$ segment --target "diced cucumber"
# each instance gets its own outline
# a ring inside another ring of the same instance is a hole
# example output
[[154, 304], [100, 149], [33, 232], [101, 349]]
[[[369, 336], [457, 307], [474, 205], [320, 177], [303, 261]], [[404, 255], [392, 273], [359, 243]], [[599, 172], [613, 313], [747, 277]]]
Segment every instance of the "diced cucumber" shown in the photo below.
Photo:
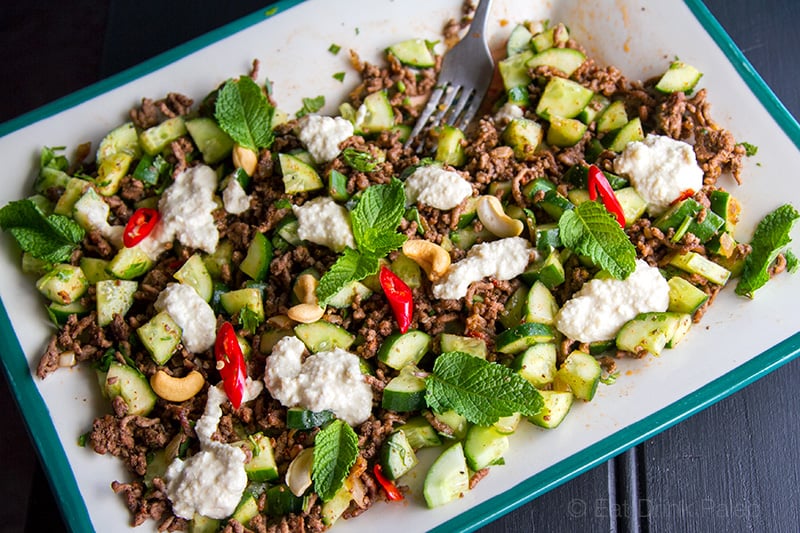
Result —
[[531, 49], [531, 42], [532, 34], [524, 24], [517, 24], [512, 30], [509, 36], [506, 46], [506, 56], [512, 56]]
[[615, 194], [623, 212], [626, 223], [626, 227], [629, 227], [644, 214], [648, 204], [633, 187], [626, 187], [616, 191]]
[[534, 282], [530, 289], [526, 301], [524, 322], [535, 322], [549, 325], [553, 325], [555, 321], [555, 316], [559, 308], [554, 296], [543, 281], [540, 279]]
[[143, 275], [153, 267], [153, 260], [145, 253], [139, 245], [131, 247], [125, 247], [121, 248], [108, 264], [108, 271], [114, 276], [119, 279], [130, 280], [137, 278]]
[[254, 518], [259, 514], [258, 503], [254, 495], [250, 491], [245, 491], [239, 503], [230, 518], [245, 526]]
[[348, 508], [352, 499], [352, 493], [348, 485], [347, 480], [345, 483], [335, 494], [330, 500], [323, 502], [321, 510], [321, 516], [323, 524], [329, 527], [335, 523]]
[[232, 264], [233, 246], [232, 242], [226, 239], [222, 239], [213, 253], [208, 255], [204, 256], [204, 262], [209, 275], [211, 275], [213, 279], [219, 279], [222, 275], [223, 266]]
[[655, 87], [659, 91], [666, 93], [682, 92], [689, 93], [695, 86], [702, 76], [702, 73], [693, 66], [677, 60], [672, 62], [667, 70], [659, 80]]
[[[654, 226], [665, 232], [670, 229], [674, 229], [676, 236], [673, 240], [678, 241], [687, 232], [691, 232], [703, 243], [707, 242], [716, 235], [725, 224], [724, 219], [712, 211], [707, 209], [693, 198], [687, 198], [672, 206], [653, 222]], [[698, 223], [699, 214], [703, 212], [702, 221]]]
[[538, 250], [549, 250], [553, 248], [561, 248], [562, 246], [559, 229], [557, 223], [549, 223], [545, 224], [537, 224], [535, 231], [535, 243]]
[[335, 169], [330, 169], [328, 176], [328, 183], [327, 188], [329, 196], [337, 202], [346, 202], [351, 197], [347, 190], [348, 177]]
[[441, 353], [454, 352], [461, 352], [469, 354], [482, 359], [486, 359], [488, 350], [484, 340], [479, 338], [462, 336], [448, 333], [441, 333], [439, 340], [440, 349]]
[[567, 199], [576, 206], [588, 201], [590, 201], [589, 191], [585, 189], [570, 189], [567, 193]]
[[616, 337], [616, 344], [618, 349], [637, 354], [645, 352], [658, 356], [665, 347], [667, 343], [673, 336], [677, 328], [680, 314], [668, 312], [649, 312], [640, 314], [622, 326]]
[[553, 382], [556, 372], [557, 351], [554, 343], [542, 343], [531, 346], [517, 356], [512, 363], [512, 369], [516, 370], [519, 374], [533, 385], [538, 388], [548, 385]]
[[89, 282], [80, 267], [68, 264], [57, 264], [37, 280], [36, 287], [39, 292], [53, 302], [60, 304], [69, 304], [76, 301], [85, 294], [89, 286]]
[[389, 367], [399, 370], [410, 364], [417, 364], [430, 349], [431, 341], [431, 337], [427, 333], [417, 330], [410, 330], [405, 333], [394, 333], [385, 339], [378, 353], [378, 359]]
[[440, 427], [438, 431], [440, 435], [449, 439], [461, 440], [465, 437], [469, 427], [469, 423], [465, 417], [454, 410], [450, 409], [441, 413], [433, 412], [434, 417]]
[[138, 135], [135, 125], [131, 122], [127, 122], [115, 128], [106, 135], [100, 142], [96, 155], [96, 163], [99, 168], [106, 159], [118, 153], [125, 153], [137, 159], [141, 154], [141, 149], [139, 144]]
[[248, 287], [227, 292], [220, 295], [220, 303], [225, 311], [231, 316], [241, 312], [243, 309], [247, 309], [254, 314], [256, 319], [259, 323], [264, 321], [265, 315], [264, 311], [262, 289], [254, 287]]
[[555, 220], [560, 218], [564, 211], [574, 209], [575, 206], [564, 196], [555, 190], [548, 190], [545, 194], [543, 199], [537, 204]]
[[169, 314], [165, 311], [161, 311], [144, 324], [137, 329], [137, 333], [142, 343], [148, 351], [155, 362], [160, 365], [164, 365], [171, 358], [181, 341], [182, 331]]
[[126, 414], [145, 416], [152, 410], [155, 405], [157, 397], [152, 390], [148, 381], [139, 371], [127, 365], [115, 361], [110, 364], [105, 381], [105, 391], [108, 398], [112, 399], [118, 396], [122, 397], [128, 409]]
[[508, 124], [504, 130], [502, 136], [504, 142], [513, 149], [516, 158], [522, 160], [530, 160], [534, 158], [536, 149], [540, 144], [543, 138], [543, 131], [542, 127], [538, 122], [524, 118], [514, 118]]
[[157, 185], [161, 177], [167, 174], [170, 169], [170, 164], [159, 154], [155, 156], [144, 154], [134, 170], [133, 177], [146, 185], [153, 186]]
[[296, 429], [307, 430], [319, 427], [333, 419], [333, 415], [332, 411], [327, 410], [316, 412], [300, 407], [287, 408], [286, 425], [291, 429]]
[[588, 125], [595, 121], [601, 112], [606, 109], [610, 103], [610, 100], [601, 94], [595, 94], [585, 108], [578, 114], [576, 118]]
[[355, 335], [338, 325], [323, 320], [319, 320], [313, 323], [297, 324], [294, 328], [294, 333], [308, 348], [312, 353], [316, 353], [326, 351], [330, 351], [337, 347], [345, 350], [349, 349], [355, 339]]
[[641, 123], [640, 118], [636, 117], [628, 122], [617, 131], [609, 134], [603, 138], [603, 142], [609, 151], [620, 152], [630, 143], [644, 140], [644, 134]]
[[474, 425], [470, 427], [464, 440], [463, 449], [467, 465], [472, 471], [477, 471], [502, 461], [503, 454], [508, 450], [509, 444], [508, 437], [500, 432], [492, 426], [487, 427]]
[[[551, 114], [550, 119], [550, 125], [547, 133], [546, 140], [549, 145], [560, 147], [570, 147], [575, 145], [582, 139], [588, 128], [587, 125], [579, 120], [570, 118], [562, 118]], [[556, 51], [561, 49], [552, 49]]]
[[500, 419], [492, 425], [500, 434], [507, 435], [513, 434], [516, 430], [521, 420], [521, 413], [515, 413], [508, 416], [498, 418]]
[[565, 272], [561, 261], [559, 252], [556, 248], [552, 248], [547, 254], [544, 259], [539, 259], [520, 276], [523, 281], [532, 285], [536, 280], [542, 282], [548, 289], [552, 289], [562, 284], [565, 280]]
[[[589, 167], [579, 163], [570, 167], [564, 175], [563, 179], [569, 182], [576, 187], [583, 189], [588, 188], [589, 178]], [[627, 179], [612, 173], [604, 170], [603, 173], [612, 189], [617, 190], [627, 187], [629, 184]]]
[[336, 308], [343, 308], [350, 307], [357, 297], [358, 299], [365, 300], [372, 295], [372, 290], [363, 283], [359, 281], [352, 281], [346, 285], [338, 292], [327, 300], [327, 305]]
[[412, 289], [420, 287], [422, 282], [422, 274], [420, 266], [414, 261], [406, 256], [401, 251], [390, 265], [391, 270]]
[[356, 130], [365, 134], [378, 133], [383, 131], [392, 129], [395, 125], [395, 119], [394, 112], [385, 89], [370, 94], [365, 97], [361, 107], [359, 108], [358, 117], [355, 126]]
[[559, 44], [562, 44], [567, 42], [569, 38], [569, 31], [563, 23], [558, 23], [557, 25], [537, 33], [533, 36], [531, 41], [534, 49], [538, 52], [548, 49]]
[[628, 123], [628, 117], [624, 102], [619, 99], [610, 103], [603, 112], [600, 113], [597, 118], [596, 129], [598, 133], [607, 133], [621, 128]]
[[403, 431], [409, 443], [414, 450], [429, 447], [433, 447], [441, 445], [441, 440], [435, 429], [431, 426], [427, 419], [423, 416], [417, 416], [410, 419], [404, 424], [396, 428], [400, 431]]
[[98, 324], [102, 327], [110, 324], [115, 314], [119, 314], [123, 317], [133, 304], [134, 298], [134, 294], [138, 287], [137, 281], [119, 280], [104, 280], [96, 283], [96, 300]]
[[[98, 222], [102, 223], [107, 221], [108, 216], [110, 209], [101, 196], [97, 194], [93, 188], [87, 187], [82, 195], [74, 204], [72, 210], [72, 217], [84, 230], [91, 231], [95, 229]], [[97, 221], [100, 217], [103, 221]]]
[[274, 517], [287, 515], [291, 513], [298, 514], [302, 512], [307, 504], [308, 500], [306, 497], [295, 495], [287, 485], [277, 485], [269, 488], [266, 492], [267, 507], [266, 510], [269, 515]]
[[189, 286], [195, 289], [198, 294], [208, 303], [211, 298], [213, 290], [213, 282], [202, 258], [199, 254], [195, 253], [174, 273], [174, 277], [181, 283]]
[[544, 119], [549, 120], [554, 116], [565, 118], [574, 118], [589, 103], [594, 94], [591, 90], [573, 81], [564, 78], [554, 77], [549, 80], [541, 96], [536, 108], [536, 114]]
[[509, 297], [503, 310], [500, 315], [499, 319], [504, 328], [510, 329], [521, 323], [525, 315], [525, 307], [527, 299], [527, 294], [528, 290], [526, 286], [521, 286], [513, 293]]
[[266, 481], [271, 481], [278, 478], [278, 471], [274, 456], [272, 445], [269, 437], [261, 433], [257, 433], [250, 436], [246, 441], [251, 450], [251, 458], [245, 465], [245, 471], [249, 480], [261, 482]]
[[286, 194], [293, 194], [321, 189], [324, 185], [320, 177], [314, 168], [296, 157], [289, 154], [280, 153], [278, 157]]
[[299, 222], [294, 215], [288, 215], [279, 222], [276, 228], [276, 232], [278, 236], [293, 246], [298, 246], [303, 242], [298, 235]]
[[97, 175], [95, 179], [95, 183], [98, 193], [104, 196], [112, 196], [118, 192], [122, 179], [126, 176], [133, 160], [133, 156], [124, 152], [118, 152], [104, 159], [98, 168]]
[[395, 44], [389, 47], [386, 51], [396, 57], [402, 64], [417, 68], [432, 68], [435, 64], [435, 59], [426, 41], [422, 39], [410, 39]]
[[515, 354], [523, 351], [528, 347], [538, 343], [552, 342], [555, 336], [553, 329], [548, 325], [536, 323], [523, 323], [505, 331], [498, 335], [495, 340], [495, 346], [497, 351], [508, 354]]
[[728, 258], [732, 257], [735, 253], [737, 248], [737, 243], [730, 233], [726, 232], [720, 233], [714, 238], [705, 243], [706, 250], [708, 253]]
[[195, 514], [189, 524], [189, 533], [216, 533], [219, 529], [221, 522], [219, 519], [210, 518], [197, 514]]
[[459, 167], [464, 164], [466, 157], [464, 152], [465, 136], [463, 132], [458, 128], [448, 125], [444, 125], [439, 129], [437, 147], [435, 155], [435, 160], [455, 167]]
[[386, 439], [382, 445], [380, 450], [379, 461], [381, 465], [382, 472], [389, 480], [395, 480], [410, 471], [418, 462], [416, 455], [404, 431], [400, 430], [394, 430]]
[[724, 220], [724, 230], [733, 234], [741, 212], [741, 204], [729, 193], [719, 189], [711, 192], [709, 196], [711, 210]]
[[724, 285], [731, 276], [731, 271], [705, 257], [693, 252], [688, 252], [684, 254], [676, 254], [669, 262], [669, 264], [689, 273], [700, 275], [709, 281], [718, 285]]
[[510, 91], [515, 88], [520, 87], [526, 88], [531, 82], [531, 78], [528, 72], [527, 62], [535, 55], [531, 50], [525, 50], [517, 54], [512, 55], [498, 62], [498, 70], [502, 79], [506, 91]]
[[566, 391], [543, 390], [539, 392], [543, 400], [543, 406], [537, 414], [527, 418], [533, 423], [541, 428], [552, 429], [558, 426], [566, 416], [572, 406], [574, 397], [572, 392]]
[[668, 341], [665, 348], [673, 348], [687, 335], [691, 328], [693, 323], [692, 320], [691, 315], [687, 313], [676, 313], [678, 316], [678, 323], [672, 336]]
[[48, 189], [55, 188], [64, 188], [70, 179], [72, 178], [65, 172], [56, 168], [45, 167], [40, 169], [39, 174], [36, 178], [34, 185], [34, 191], [39, 194], [45, 193]]
[[564, 47], [566, 48], [549, 48], [537, 53], [527, 61], [526, 66], [531, 69], [541, 66], [548, 66], [556, 68], [568, 78], [584, 63], [586, 56], [578, 50]]
[[426, 386], [425, 385], [425, 380], [417, 375], [420, 371], [414, 364], [409, 364], [404, 367], [396, 377], [392, 378], [384, 388], [381, 405], [384, 409], [397, 412], [404, 412], [415, 411], [424, 408], [426, 404], [425, 399]]
[[576, 398], [588, 401], [592, 400], [595, 394], [602, 373], [602, 369], [599, 363], [594, 357], [587, 353], [576, 350], [569, 354], [556, 373], [556, 378], [567, 384]]
[[669, 304], [668, 311], [693, 314], [708, 300], [709, 295], [688, 281], [679, 276], [674, 276], [668, 280], [669, 290]]
[[187, 134], [184, 118], [180, 116], [176, 116], [143, 131], [139, 135], [139, 140], [140, 144], [146, 153], [152, 155], [156, 155], [166, 148], [170, 143]]
[[[83, 197], [86, 192], [91, 191], [97, 196], [88, 181], [80, 178], [69, 178], [64, 188], [64, 192], [59, 196], [55, 206], [53, 206], [53, 212], [57, 215], [74, 216], [73, 211], [77, 202]], [[84, 226], [78, 219], [78, 223], [84, 229], [95, 229]]]
[[457, 442], [444, 450], [431, 466], [425, 478], [423, 486], [423, 494], [429, 508], [434, 508], [446, 504], [463, 496], [469, 489], [469, 474], [463, 449], [461, 443]]
[[[21, 259], [21, 268], [23, 273], [37, 276], [41, 276], [53, 268], [53, 263], [51, 263], [35, 257], [28, 252], [23, 252]], [[85, 270], [83, 274], [86, 274]], [[93, 282], [89, 280], [91, 284]]]
[[199, 117], [185, 121], [185, 127], [191, 137], [203, 156], [204, 162], [211, 165], [218, 163], [231, 154], [234, 142], [228, 134], [219, 127], [215, 120], [208, 117]]
[[263, 281], [267, 276], [273, 255], [273, 250], [272, 245], [268, 238], [262, 233], [256, 231], [248, 247], [247, 254], [240, 264], [239, 268], [252, 279], [258, 281]]
[[79, 301], [77, 301], [67, 304], [61, 304], [56, 302], [52, 302], [48, 305], [47, 310], [48, 314], [56, 325], [62, 325], [66, 323], [70, 315], [74, 315], [83, 316], [88, 313], [87, 307]]

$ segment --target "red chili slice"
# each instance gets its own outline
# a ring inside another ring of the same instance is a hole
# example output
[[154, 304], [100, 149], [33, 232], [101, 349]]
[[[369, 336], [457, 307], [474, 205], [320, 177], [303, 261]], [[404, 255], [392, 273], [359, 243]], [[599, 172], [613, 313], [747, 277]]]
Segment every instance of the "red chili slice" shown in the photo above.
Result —
[[686, 199], [690, 198], [694, 196], [695, 192], [693, 189], [689, 188], [681, 192], [681, 193], [676, 199], [672, 201], [670, 205], [674, 205]]
[[403, 500], [404, 497], [400, 490], [395, 486], [393, 482], [387, 479], [382, 473], [382, 469], [380, 464], [375, 464], [373, 472], [376, 479], [383, 489], [390, 501], [396, 501]]
[[602, 171], [595, 165], [590, 165], [588, 175], [588, 188], [590, 199], [595, 201], [599, 195], [602, 203], [611, 214], [614, 215], [620, 226], [624, 228], [626, 223], [622, 208], [610, 184]]
[[413, 295], [411, 290], [408, 285], [388, 268], [386, 266], [382, 266], [379, 276], [380, 283], [393, 311], [401, 333], [405, 333], [409, 328], [413, 314]]
[[217, 363], [217, 368], [223, 381], [224, 389], [234, 409], [238, 409], [242, 401], [246, 384], [246, 367], [242, 351], [233, 327], [230, 322], [224, 322], [218, 331], [215, 343], [215, 356]]
[[125, 227], [123, 235], [123, 242], [125, 247], [129, 248], [134, 246], [143, 240], [148, 235], [152, 232], [160, 217], [157, 209], [147, 208], [139, 208], [132, 215]]

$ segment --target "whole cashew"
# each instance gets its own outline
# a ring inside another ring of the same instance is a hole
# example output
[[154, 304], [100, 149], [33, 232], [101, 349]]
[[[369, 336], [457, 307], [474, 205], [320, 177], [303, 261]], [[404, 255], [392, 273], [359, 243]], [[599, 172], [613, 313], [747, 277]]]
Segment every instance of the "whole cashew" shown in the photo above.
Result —
[[500, 238], [513, 237], [520, 235], [523, 230], [523, 223], [519, 220], [514, 219], [508, 216], [504, 211], [501, 202], [497, 197], [489, 195], [485, 195], [478, 198], [477, 209], [477, 215], [484, 227], [493, 234]]
[[177, 402], [182, 402], [195, 396], [203, 387], [205, 380], [203, 376], [199, 372], [194, 370], [183, 377], [175, 377], [168, 374], [164, 370], [160, 370], [150, 377], [150, 383], [153, 390], [158, 396], [168, 401]]
[[248, 176], [252, 176], [255, 171], [258, 161], [258, 155], [254, 150], [242, 146], [237, 143], [234, 147], [232, 153], [232, 157], [234, 165], [239, 168], [242, 168]]
[[293, 291], [301, 303], [312, 304], [317, 304], [318, 300], [316, 294], [316, 290], [319, 282], [312, 274], [302, 274], [297, 278]]
[[321, 319], [325, 311], [326, 310], [315, 303], [300, 303], [288, 309], [287, 313], [288, 317], [296, 322], [303, 323], [311, 323]]
[[429, 279], [433, 281], [443, 276], [449, 268], [451, 261], [449, 253], [440, 246], [432, 242], [422, 239], [407, 240], [403, 245], [402, 250], [405, 255], [417, 263], [426, 273]]

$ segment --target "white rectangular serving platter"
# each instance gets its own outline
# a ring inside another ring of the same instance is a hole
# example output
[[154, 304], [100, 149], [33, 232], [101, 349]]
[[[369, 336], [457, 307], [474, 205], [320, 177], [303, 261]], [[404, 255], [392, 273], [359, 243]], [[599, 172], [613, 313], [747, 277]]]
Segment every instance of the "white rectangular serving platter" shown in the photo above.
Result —
[[[405, 476], [412, 493], [403, 504], [380, 504], [356, 519], [337, 523], [334, 531], [472, 530], [711, 404], [792, 359], [800, 349], [800, 337], [793, 310], [800, 296], [800, 276], [781, 276], [759, 291], [753, 301], [735, 296], [730, 286], [681, 345], [657, 358], [620, 361], [621, 375], [613, 386], [602, 386], [593, 402], [576, 405], [560, 428], [548, 432], [524, 423], [513, 437], [505, 466], [498, 466], [460, 501], [434, 510], [426, 509], [420, 493], [424, 470]], [[5, 186], [0, 191], [0, 204], [29, 195], [42, 145], [74, 147], [87, 140], [96, 144], [108, 130], [126, 120], [126, 112], [144, 97], [159, 98], [173, 90], [199, 99], [225, 79], [247, 73], [254, 58], [261, 61], [261, 73], [272, 81], [278, 107], [292, 113], [302, 106], [301, 98], [324, 94], [330, 114], [359, 78], [350, 66], [347, 50], [353, 48], [365, 59], [378, 62], [386, 46], [414, 36], [438, 41], [446, 19], [460, 16], [460, 0], [309, 0], [305, 2], [286, 0], [102, 82], [0, 126], [0, 158], [4, 165]], [[758, 155], [747, 160], [742, 187], [726, 176], [721, 181], [745, 206], [738, 237], [747, 242], [758, 219], [785, 202], [800, 207], [800, 190], [793, 181], [794, 169], [800, 168], [800, 129], [699, 0], [646, 2], [633, 0], [495, 0], [489, 30], [491, 47], [498, 50], [517, 21], [546, 19], [567, 24], [573, 35], [599, 63], [615, 65], [631, 79], [646, 79], [661, 73], [676, 56], [705, 72], [699, 85], [708, 89], [715, 119], [739, 139], [758, 146]], [[119, 461], [78, 446], [78, 437], [90, 428], [93, 418], [107, 411], [91, 369], [61, 369], [42, 382], [31, 375], [53, 330], [31, 280], [20, 273], [19, 258], [6, 234], [0, 246], [0, 298], [0, 349], [7, 376], [38, 449], [69, 527], [75, 531], [122, 531], [131, 521], [121, 498], [110, 490], [111, 481], [129, 479]], [[343, 48], [337, 56], [327, 51], [332, 42]], [[347, 71], [344, 84], [334, 79], [332, 73]], [[136, 531], [156, 530], [152, 521]]]

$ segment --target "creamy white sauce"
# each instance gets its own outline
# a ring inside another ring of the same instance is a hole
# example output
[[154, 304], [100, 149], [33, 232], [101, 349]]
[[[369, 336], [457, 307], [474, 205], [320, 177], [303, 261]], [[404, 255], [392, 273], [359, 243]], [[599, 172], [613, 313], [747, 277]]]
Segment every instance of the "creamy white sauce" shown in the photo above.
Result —
[[[171, 462], [165, 473], [166, 491], [176, 515], [186, 519], [191, 519], [197, 514], [216, 519], [226, 518], [233, 513], [240, 500], [248, 481], [244, 467], [246, 456], [240, 447], [212, 440], [212, 436], [217, 430], [222, 414], [221, 406], [228, 398], [219, 385], [209, 388], [207, 403], [203, 414], [195, 425], [195, 431], [200, 442], [200, 451], [186, 460], [177, 458]], [[263, 389], [261, 382], [248, 379], [243, 401], [246, 402], [256, 398]]]
[[471, 184], [456, 172], [447, 170], [435, 165], [419, 166], [405, 181], [405, 191], [407, 202], [418, 202], [442, 210], [450, 210], [457, 206], [468, 197], [472, 195], [473, 190]]
[[246, 211], [250, 206], [251, 197], [246, 192], [237, 179], [230, 178], [222, 193], [223, 205], [226, 211], [231, 214], [237, 215]]
[[194, 353], [204, 352], [214, 344], [216, 332], [216, 315], [207, 302], [190, 286], [177, 283], [170, 283], [159, 295], [154, 305], [155, 309], [159, 311], [166, 311], [175, 322], [182, 329], [182, 341], [187, 350]]
[[650, 266], [642, 260], [637, 260], [635, 271], [626, 280], [608, 279], [595, 279], [588, 282], [563, 305], [556, 316], [556, 328], [568, 338], [582, 342], [593, 342], [613, 339], [624, 324], [640, 313], [666, 311], [669, 304], [669, 286], [657, 268]]
[[75, 204], [73, 208], [73, 218], [87, 231], [95, 230], [117, 248], [123, 247], [122, 238], [124, 230], [124, 226], [118, 225], [113, 226], [107, 221], [110, 214], [110, 207], [101, 197], [91, 190], [91, 192], [87, 191]]
[[309, 114], [299, 120], [297, 137], [309, 152], [316, 163], [321, 164], [326, 163], [336, 158], [340, 152], [339, 145], [354, 134], [354, 128], [351, 122], [341, 117], [332, 117], [313, 114]]
[[327, 247], [337, 252], [341, 252], [346, 247], [355, 248], [356, 246], [352, 230], [349, 213], [346, 208], [338, 204], [328, 196], [322, 196], [307, 202], [300, 206], [292, 206], [293, 211], [298, 221], [298, 237], [304, 240]]
[[664, 136], [650, 134], [642, 141], [629, 143], [622, 152], [614, 161], [614, 171], [630, 179], [631, 184], [648, 204], [647, 210], [650, 215], [657, 216], [661, 214], [686, 190], [699, 191], [703, 185], [703, 171], [697, 164], [693, 147], [687, 143]]
[[173, 184], [164, 191], [158, 205], [160, 219], [150, 235], [140, 242], [140, 246], [154, 261], [176, 238], [185, 246], [200, 249], [208, 253], [214, 253], [219, 240], [219, 234], [212, 213], [218, 206], [214, 196], [218, 180], [214, 170], [203, 164], [188, 169], [175, 177]]
[[510, 102], [507, 102], [497, 110], [494, 116], [495, 123], [501, 126], [503, 126], [515, 118], [521, 118], [524, 116], [524, 112], [522, 108]]
[[358, 356], [339, 348], [314, 354], [302, 360], [306, 348], [301, 340], [294, 336], [287, 336], [279, 341], [266, 361], [266, 366], [264, 382], [271, 395], [287, 407], [299, 406], [315, 412], [330, 410], [338, 417], [352, 426], [359, 425], [371, 416], [373, 396], [371, 387], [365, 380], [360, 368]]
[[460, 261], [451, 265], [447, 273], [433, 284], [432, 289], [434, 297], [442, 299], [457, 299], [465, 296], [471, 283], [490, 276], [500, 280], [509, 280], [523, 273], [530, 262], [532, 250], [531, 243], [526, 239], [519, 237], [511, 237], [490, 242], [474, 245], [469, 251], [466, 257]]

